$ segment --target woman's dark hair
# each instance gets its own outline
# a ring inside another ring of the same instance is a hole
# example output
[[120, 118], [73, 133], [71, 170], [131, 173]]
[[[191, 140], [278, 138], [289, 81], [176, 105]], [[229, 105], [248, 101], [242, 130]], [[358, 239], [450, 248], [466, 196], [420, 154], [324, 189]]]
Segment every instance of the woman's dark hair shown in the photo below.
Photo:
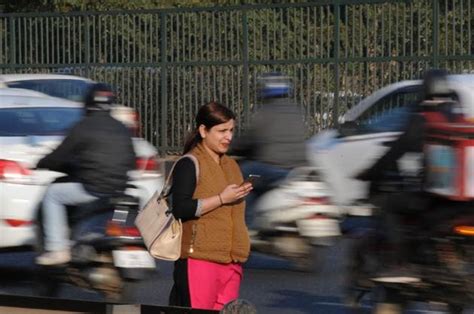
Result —
[[199, 130], [200, 125], [204, 125], [208, 131], [209, 130], [216, 125], [220, 124], [225, 123], [232, 119], [235, 119], [235, 114], [228, 108], [216, 102], [211, 102], [207, 104], [200, 107], [196, 115], [195, 120], [196, 125], [194, 130], [189, 134], [186, 140], [184, 145], [183, 154], [186, 154], [202, 141]]

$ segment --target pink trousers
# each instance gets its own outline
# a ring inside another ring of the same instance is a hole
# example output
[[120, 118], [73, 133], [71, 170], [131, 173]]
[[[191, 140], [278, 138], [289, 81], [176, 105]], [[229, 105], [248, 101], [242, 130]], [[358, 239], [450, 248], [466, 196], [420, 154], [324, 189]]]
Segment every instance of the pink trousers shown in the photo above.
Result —
[[238, 298], [240, 285], [243, 275], [242, 266], [236, 263], [222, 264], [206, 261], [188, 258], [188, 280], [191, 304], [191, 308], [221, 310], [225, 304]]

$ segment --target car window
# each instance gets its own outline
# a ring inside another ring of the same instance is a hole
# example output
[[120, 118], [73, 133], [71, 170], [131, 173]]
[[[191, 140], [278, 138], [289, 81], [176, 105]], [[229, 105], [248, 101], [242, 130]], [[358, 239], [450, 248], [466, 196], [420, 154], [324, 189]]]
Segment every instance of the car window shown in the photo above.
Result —
[[402, 129], [408, 118], [421, 98], [421, 86], [412, 86], [394, 92], [384, 97], [375, 103], [362, 114], [356, 121], [360, 129], [360, 133], [387, 132], [394, 131], [398, 131]]
[[32, 90], [36, 91], [55, 97], [57, 97], [79, 102], [84, 102], [85, 96], [91, 83], [90, 82], [74, 79], [45, 79], [37, 80], [31, 79], [33, 80], [26, 80], [6, 82], [6, 85], [11, 88], [19, 88]]
[[384, 114], [380, 115], [373, 119], [368, 123], [359, 125], [365, 132], [364, 133], [393, 132], [402, 130], [409, 119], [410, 115], [413, 114], [414, 106], [404, 106], [388, 111]]
[[65, 135], [68, 130], [81, 119], [84, 111], [80, 108], [10, 108], [6, 109], [0, 109], [0, 136], [18, 136], [41, 135], [47, 136], [58, 135]]

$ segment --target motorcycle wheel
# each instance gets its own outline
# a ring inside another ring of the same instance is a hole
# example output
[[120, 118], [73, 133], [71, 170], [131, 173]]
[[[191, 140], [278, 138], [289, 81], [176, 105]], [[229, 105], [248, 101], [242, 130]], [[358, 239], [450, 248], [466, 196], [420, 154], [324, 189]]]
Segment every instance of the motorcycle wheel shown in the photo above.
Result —
[[103, 293], [108, 300], [116, 301], [120, 299], [123, 287], [123, 280], [119, 272], [116, 268], [109, 265], [104, 265], [102, 266], [91, 269], [87, 275], [87, 277], [91, 284], [94, 289]]
[[377, 303], [374, 308], [373, 311], [374, 314], [399, 314], [403, 313], [402, 307], [400, 305], [391, 303]]
[[297, 258], [293, 258], [292, 260], [293, 268], [295, 271], [306, 272], [308, 273], [313, 272], [313, 262], [311, 258], [307, 257], [299, 257]]
[[464, 307], [462, 305], [454, 304], [450, 304], [448, 305], [449, 313], [456, 314], [462, 314], [464, 311]]
[[56, 279], [48, 278], [47, 278], [41, 274], [36, 274], [35, 276], [34, 285], [36, 293], [40, 296], [45, 297], [50, 297], [54, 298], [59, 296], [60, 288], [61, 283]]
[[350, 309], [352, 313], [364, 312], [362, 308], [362, 300], [372, 300], [370, 303], [373, 303], [373, 300], [380, 293], [373, 281], [370, 280], [371, 275], [371, 271], [377, 267], [377, 260], [372, 251], [371, 247], [372, 247], [370, 234], [353, 240], [356, 241], [350, 245], [349, 260], [347, 266], [347, 272], [345, 286], [345, 303]]
[[283, 257], [288, 259], [292, 264], [292, 268], [297, 271], [306, 272], [314, 272], [314, 270], [320, 268], [321, 258], [321, 254], [314, 254], [314, 249], [309, 240], [298, 235], [289, 234], [285, 235], [279, 236], [274, 240], [274, 247], [278, 254]]
[[374, 295], [375, 303], [373, 307], [373, 314], [403, 314], [408, 307], [409, 301], [406, 297], [402, 295], [398, 289], [384, 286], [377, 286], [373, 289]]

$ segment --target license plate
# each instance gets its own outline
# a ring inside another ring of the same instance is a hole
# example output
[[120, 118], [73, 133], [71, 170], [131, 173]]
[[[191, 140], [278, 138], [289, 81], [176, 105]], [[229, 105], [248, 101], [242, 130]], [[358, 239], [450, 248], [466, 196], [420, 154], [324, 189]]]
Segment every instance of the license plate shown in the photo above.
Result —
[[113, 254], [114, 266], [121, 268], [155, 268], [155, 260], [147, 251], [143, 250], [113, 250]]

